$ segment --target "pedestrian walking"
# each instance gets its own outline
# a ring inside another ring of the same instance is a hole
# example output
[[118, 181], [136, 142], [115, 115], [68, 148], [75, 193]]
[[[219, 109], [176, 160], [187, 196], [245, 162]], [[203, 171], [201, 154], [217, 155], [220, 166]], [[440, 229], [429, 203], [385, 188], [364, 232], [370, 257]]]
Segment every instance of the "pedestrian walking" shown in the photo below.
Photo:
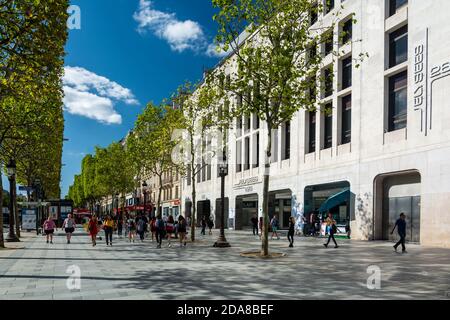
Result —
[[142, 216], [140, 217], [139, 218], [137, 224], [137, 234], [139, 234], [141, 242], [145, 241], [144, 240], [145, 232], [145, 225], [146, 225], [145, 221]]
[[312, 212], [310, 213], [309, 222], [310, 228], [309, 232], [311, 236], [315, 236], [316, 232], [316, 225], [315, 227], [316, 221], [316, 217], [314, 212]]
[[212, 228], [214, 227], [214, 223], [212, 218], [210, 217], [208, 217], [207, 226], [208, 224], [209, 231], [209, 235], [212, 235]]
[[287, 235], [289, 243], [289, 247], [293, 247], [294, 242], [295, 224], [295, 219], [292, 215], [289, 219], [289, 226], [288, 235]]
[[129, 217], [127, 221], [128, 236], [130, 244], [132, 241], [133, 243], [135, 242], [136, 224], [134, 219], [130, 216]]
[[108, 245], [112, 246], [112, 238], [114, 226], [114, 222], [112, 218], [108, 215], [105, 219], [103, 223], [103, 229], [105, 233], [106, 243], [108, 247]]
[[280, 238], [277, 232], [278, 230], [279, 222], [277, 216], [278, 215], [274, 215], [271, 221], [272, 233], [272, 234], [271, 238], [272, 240], [275, 235], [279, 241]]
[[329, 226], [329, 235], [328, 240], [326, 244], [323, 245], [327, 248], [330, 241], [332, 239], [335, 245], [335, 249], [339, 247], [335, 239], [334, 235], [337, 231], [336, 221], [334, 220], [332, 215], [331, 212], [328, 212], [328, 216], [326, 220], [325, 221], [328, 228]]
[[172, 235], [174, 232], [174, 219], [172, 215], [170, 215], [165, 225], [165, 229], [168, 241], [168, 247], [171, 247], [171, 239]]
[[72, 218], [72, 214], [68, 214], [68, 216], [64, 221], [62, 227], [65, 231], [67, 240], [67, 244], [70, 244], [71, 238], [76, 226], [75, 220]]
[[92, 246], [96, 246], [96, 239], [98, 232], [98, 224], [97, 217], [95, 216], [93, 216], [89, 219], [88, 224], [88, 231], [91, 238], [92, 244]]
[[253, 231], [253, 235], [258, 235], [258, 219], [256, 215], [257, 214], [254, 214], [251, 219], [252, 227]]
[[407, 253], [405, 245], [406, 233], [406, 215], [402, 212], [396, 222], [392, 231], [391, 232], [392, 235], [396, 227], [397, 229], [398, 235], [400, 236], [400, 240], [394, 245], [394, 249], [396, 253], [397, 252], [397, 248], [401, 243], [402, 249], [402, 253]]
[[44, 233], [46, 234], [46, 242], [49, 243], [49, 239], [50, 239], [50, 243], [53, 244], [53, 238], [54, 230], [56, 229], [56, 225], [50, 215], [47, 220], [44, 221], [43, 226]]
[[161, 248], [162, 244], [162, 240], [165, 235], [165, 223], [160, 214], [157, 218], [156, 222], [156, 226], [157, 230], [156, 234], [157, 244], [158, 242], [157, 248]]
[[178, 219], [178, 231], [180, 242], [180, 247], [184, 246], [182, 245], [186, 246], [186, 240], [187, 224], [186, 219], [182, 216], [180, 215]]
[[207, 217], [203, 216], [201, 222], [202, 229], [201, 230], [201, 235], [206, 235], [205, 231], [207, 223], [206, 222], [206, 218]]
[[151, 237], [153, 243], [155, 236], [156, 238], [156, 218], [154, 217], [152, 217], [150, 223], [150, 225]]

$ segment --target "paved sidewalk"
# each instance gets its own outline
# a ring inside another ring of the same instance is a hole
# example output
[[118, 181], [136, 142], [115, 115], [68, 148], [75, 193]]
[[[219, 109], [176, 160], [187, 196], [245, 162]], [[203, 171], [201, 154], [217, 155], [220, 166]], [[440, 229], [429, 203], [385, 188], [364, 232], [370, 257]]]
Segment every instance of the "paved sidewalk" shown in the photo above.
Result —
[[[232, 299], [450, 299], [450, 250], [409, 245], [407, 255], [393, 252], [392, 243], [339, 240], [341, 248], [323, 248], [323, 239], [303, 238], [296, 237], [295, 248], [289, 248], [286, 239], [270, 241], [271, 250], [287, 253], [286, 257], [270, 260], [240, 257], [241, 252], [261, 248], [259, 239], [248, 232], [227, 231], [227, 237], [233, 247], [224, 249], [211, 247], [219, 233], [215, 231], [213, 236], [197, 237], [202, 240], [183, 249], [176, 245], [169, 249], [165, 240], [162, 249], [157, 249], [156, 244], [147, 239], [143, 244], [138, 241], [131, 244], [124, 239], [114, 239], [113, 247], [107, 247], [103, 241], [98, 241], [97, 247], [92, 247], [83, 230], [77, 230], [71, 244], [67, 244], [62, 233], [56, 236], [53, 245], [45, 243], [44, 237], [29, 238], [22, 243], [23, 249], [11, 250], [0, 250], [0, 299]], [[66, 284], [70, 275], [66, 272], [71, 265], [79, 266], [81, 274], [81, 290], [69, 290]], [[378, 266], [381, 271], [381, 289], [367, 289], [367, 280], [370, 275], [367, 271], [369, 266]]]

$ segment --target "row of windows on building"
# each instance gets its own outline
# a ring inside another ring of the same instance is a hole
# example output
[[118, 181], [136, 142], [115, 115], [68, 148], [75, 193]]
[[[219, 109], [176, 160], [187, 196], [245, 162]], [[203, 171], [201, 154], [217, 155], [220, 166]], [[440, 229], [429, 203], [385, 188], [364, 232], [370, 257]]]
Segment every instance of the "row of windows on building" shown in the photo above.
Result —
[[[260, 139], [259, 132], [251, 132], [251, 128], [258, 130], [261, 122], [257, 116], [245, 116], [237, 119], [236, 124], [237, 131], [236, 150], [236, 172], [246, 171], [251, 167], [255, 168], [260, 166]], [[388, 91], [387, 126], [386, 131], [395, 131], [406, 127], [407, 115], [407, 71], [402, 71], [388, 77]], [[408, 43], [408, 26], [404, 25], [389, 34], [388, 56], [388, 69], [395, 67], [407, 61]], [[346, 144], [351, 142], [352, 98], [351, 92], [339, 99], [338, 118], [340, 123], [338, 144]], [[321, 143], [321, 149], [327, 149], [332, 147], [333, 135], [333, 119], [332, 115], [333, 105], [331, 101], [323, 105], [323, 122], [323, 133]], [[306, 153], [316, 152], [316, 122], [317, 112], [311, 111], [306, 113], [306, 122], [307, 144]], [[340, 61], [340, 73], [339, 90], [344, 90], [352, 87], [352, 58], [351, 54]], [[333, 67], [326, 67], [322, 74], [324, 80], [322, 98], [329, 98], [333, 93]], [[282, 160], [290, 159], [290, 123], [282, 125]], [[342, 45], [352, 40], [352, 20], [349, 19], [342, 24]], [[389, 10], [389, 17], [395, 14], [408, 4], [408, 0], [388, 0]], [[211, 180], [211, 165], [209, 164], [200, 169], [200, 164], [198, 168], [202, 173], [197, 175], [197, 182]], [[332, 52], [334, 46], [333, 37], [329, 36], [323, 45], [322, 51], [325, 57]], [[275, 131], [272, 146], [272, 162], [277, 162], [278, 152], [277, 136], [279, 131]], [[334, 7], [334, 1], [329, 1], [326, 13], [330, 12]], [[315, 101], [317, 92], [314, 87], [309, 93]], [[310, 54], [318, 54], [315, 46]], [[250, 155], [253, 151], [253, 164], [250, 163]], [[188, 177], [188, 185], [190, 185], [190, 177]], [[317, 19], [312, 16], [312, 20]]]

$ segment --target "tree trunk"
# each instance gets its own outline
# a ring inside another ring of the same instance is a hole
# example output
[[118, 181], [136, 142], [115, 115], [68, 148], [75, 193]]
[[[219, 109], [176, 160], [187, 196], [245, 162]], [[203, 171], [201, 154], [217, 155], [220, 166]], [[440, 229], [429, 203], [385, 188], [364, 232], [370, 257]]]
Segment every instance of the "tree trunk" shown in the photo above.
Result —
[[268, 141], [267, 142], [265, 154], [265, 165], [263, 185], [263, 226], [264, 224], [262, 239], [262, 245], [261, 256], [269, 256], [269, 241], [268, 237], [269, 233], [269, 217], [268, 213], [269, 207], [269, 200], [268, 202], [269, 194], [269, 188], [270, 168], [270, 164], [272, 141], [272, 135], [271, 128], [269, 125], [267, 129], [268, 130], [267, 137]]
[[14, 204], [13, 202], [14, 208], [15, 222], [16, 222], [15, 226], [16, 230], [16, 234], [19, 239], [21, 237], [20, 232], [20, 222], [18, 210], [17, 195], [17, 190], [16, 179], [14, 179], [13, 188], [13, 198]]
[[192, 196], [191, 225], [191, 241], [194, 242], [195, 240], [196, 217], [196, 183], [195, 178], [196, 176], [194, 166], [193, 164], [191, 167], [191, 171], [192, 191]]
[[160, 175], [158, 176], [159, 180], [159, 187], [157, 203], [156, 214], [156, 216], [161, 215], [162, 218], [162, 212], [160, 212], [161, 200], [162, 188], [163, 190], [162, 183], [162, 175]]
[[3, 193], [2, 174], [2, 166], [0, 163], [0, 206], [2, 213], [1, 211], [0, 220], [0, 248], [4, 248], [5, 247], [4, 245], [3, 220]]

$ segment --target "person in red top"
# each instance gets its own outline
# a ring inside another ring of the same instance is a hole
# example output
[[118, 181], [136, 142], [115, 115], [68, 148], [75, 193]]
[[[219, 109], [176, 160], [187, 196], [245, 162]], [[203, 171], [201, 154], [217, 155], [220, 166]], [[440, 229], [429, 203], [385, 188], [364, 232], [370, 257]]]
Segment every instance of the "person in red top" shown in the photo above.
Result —
[[44, 231], [46, 235], [46, 242], [49, 243], [49, 237], [50, 239], [50, 243], [53, 244], [52, 239], [53, 241], [53, 234], [56, 227], [55, 223], [50, 216], [49, 216], [47, 220], [44, 222], [43, 227]]
[[91, 237], [93, 247], [94, 246], [96, 246], [96, 237], [98, 233], [98, 221], [95, 215], [89, 220], [88, 227], [89, 233]]

